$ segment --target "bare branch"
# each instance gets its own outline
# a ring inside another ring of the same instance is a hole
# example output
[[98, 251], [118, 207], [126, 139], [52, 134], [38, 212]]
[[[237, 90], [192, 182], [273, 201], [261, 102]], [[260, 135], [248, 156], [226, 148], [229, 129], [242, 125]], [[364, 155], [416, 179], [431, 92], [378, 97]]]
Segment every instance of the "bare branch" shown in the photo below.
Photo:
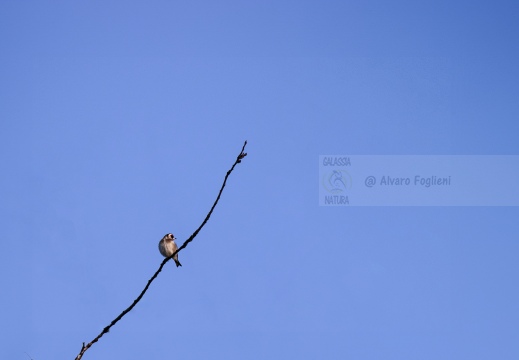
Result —
[[75, 360], [80, 360], [85, 352], [105, 334], [109, 332], [110, 328], [118, 322], [129, 312], [133, 309], [142, 298], [152, 283], [162, 270], [166, 263], [172, 259], [175, 255], [182, 250], [193, 240], [208, 221], [219, 200], [224, 189], [228, 178], [237, 164], [241, 163], [241, 160], [248, 155], [244, 151], [248, 141], [245, 141], [240, 153], [232, 166], [227, 172], [220, 190], [216, 199], [201, 225], [194, 232], [172, 255], [164, 259], [158, 269], [148, 281], [146, 285], [139, 295], [130, 306], [120, 313], [109, 325], [104, 328], [100, 334], [95, 337], [92, 341], [87, 344], [83, 343], [82, 347]]

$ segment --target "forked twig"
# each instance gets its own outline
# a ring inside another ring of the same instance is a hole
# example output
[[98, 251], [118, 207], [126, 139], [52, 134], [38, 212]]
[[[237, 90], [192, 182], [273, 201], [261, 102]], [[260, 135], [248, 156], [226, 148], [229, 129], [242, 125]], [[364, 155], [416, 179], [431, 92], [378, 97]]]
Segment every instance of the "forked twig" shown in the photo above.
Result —
[[148, 281], [143, 290], [130, 306], [123, 311], [90, 342], [86, 344], [83, 341], [82, 347], [79, 353], [74, 360], [80, 360], [86, 351], [104, 335], [109, 332], [110, 328], [118, 322], [129, 312], [133, 309], [142, 298], [147, 291], [151, 284], [162, 270], [166, 263], [172, 259], [175, 255], [182, 250], [193, 240], [208, 221], [219, 200], [224, 189], [228, 178], [237, 164], [241, 163], [241, 160], [248, 155], [244, 151], [248, 141], [245, 141], [240, 153], [232, 166], [227, 172], [220, 190], [216, 199], [207, 215], [202, 223], [188, 239], [171, 255], [163, 260], [157, 271], [154, 274]]

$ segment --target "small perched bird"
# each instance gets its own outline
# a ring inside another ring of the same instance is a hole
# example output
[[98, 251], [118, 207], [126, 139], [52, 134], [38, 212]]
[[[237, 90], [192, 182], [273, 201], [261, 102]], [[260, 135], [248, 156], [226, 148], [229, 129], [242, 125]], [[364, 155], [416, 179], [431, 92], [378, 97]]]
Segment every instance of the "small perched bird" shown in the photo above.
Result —
[[[175, 242], [175, 238], [173, 234], [169, 233], [163, 237], [159, 243], [159, 250], [161, 254], [165, 257], [168, 257], [172, 255], [178, 248]], [[177, 267], [182, 266], [178, 259], [178, 254], [177, 254], [172, 258], [175, 262]]]

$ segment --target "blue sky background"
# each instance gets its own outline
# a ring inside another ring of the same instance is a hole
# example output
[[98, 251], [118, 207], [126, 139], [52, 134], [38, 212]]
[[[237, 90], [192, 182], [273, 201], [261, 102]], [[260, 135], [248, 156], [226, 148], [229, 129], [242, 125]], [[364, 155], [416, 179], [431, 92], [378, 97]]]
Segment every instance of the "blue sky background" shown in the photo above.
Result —
[[162, 260], [156, 245], [165, 233], [173, 232], [181, 244], [201, 222], [213, 202], [225, 174], [247, 138], [249, 156], [236, 169], [211, 220], [191, 245], [180, 253], [181, 269], [169, 263], [137, 307], [86, 353], [83, 359], [268, 359], [515, 359], [519, 358], [518, 207], [318, 207], [318, 157], [327, 154], [398, 155], [518, 155], [519, 80], [517, 3], [512, 1], [363, 2], [357, 1], [216, 2], [44, 1], [0, 1], [0, 215], [1, 263], [0, 358], [10, 359], [56, 359], [71, 359], [137, 296]]

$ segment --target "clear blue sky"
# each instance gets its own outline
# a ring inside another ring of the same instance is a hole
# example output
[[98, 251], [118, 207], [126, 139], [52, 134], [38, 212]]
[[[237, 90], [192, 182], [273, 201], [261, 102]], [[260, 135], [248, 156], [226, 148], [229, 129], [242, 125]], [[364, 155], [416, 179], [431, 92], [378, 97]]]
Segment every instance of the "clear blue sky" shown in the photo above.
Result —
[[225, 174], [247, 138], [249, 156], [236, 169], [211, 220], [191, 245], [180, 253], [181, 269], [169, 263], [138, 306], [86, 353], [84, 359], [433, 359], [519, 359], [519, 220], [518, 207], [318, 207], [318, 158], [328, 154], [391, 155], [503, 155], [519, 153], [519, 73], [517, 3], [513, 1], [383, 1], [191, 2], [186, 6], [166, 1], [137, 2], [127, 1], [0, 1], [0, 215], [1, 263], [0, 350], [1, 359], [48, 359], [71, 359], [137, 296], [162, 260], [156, 245], [165, 232], [173, 232], [181, 244], [201, 222], [213, 202]]

